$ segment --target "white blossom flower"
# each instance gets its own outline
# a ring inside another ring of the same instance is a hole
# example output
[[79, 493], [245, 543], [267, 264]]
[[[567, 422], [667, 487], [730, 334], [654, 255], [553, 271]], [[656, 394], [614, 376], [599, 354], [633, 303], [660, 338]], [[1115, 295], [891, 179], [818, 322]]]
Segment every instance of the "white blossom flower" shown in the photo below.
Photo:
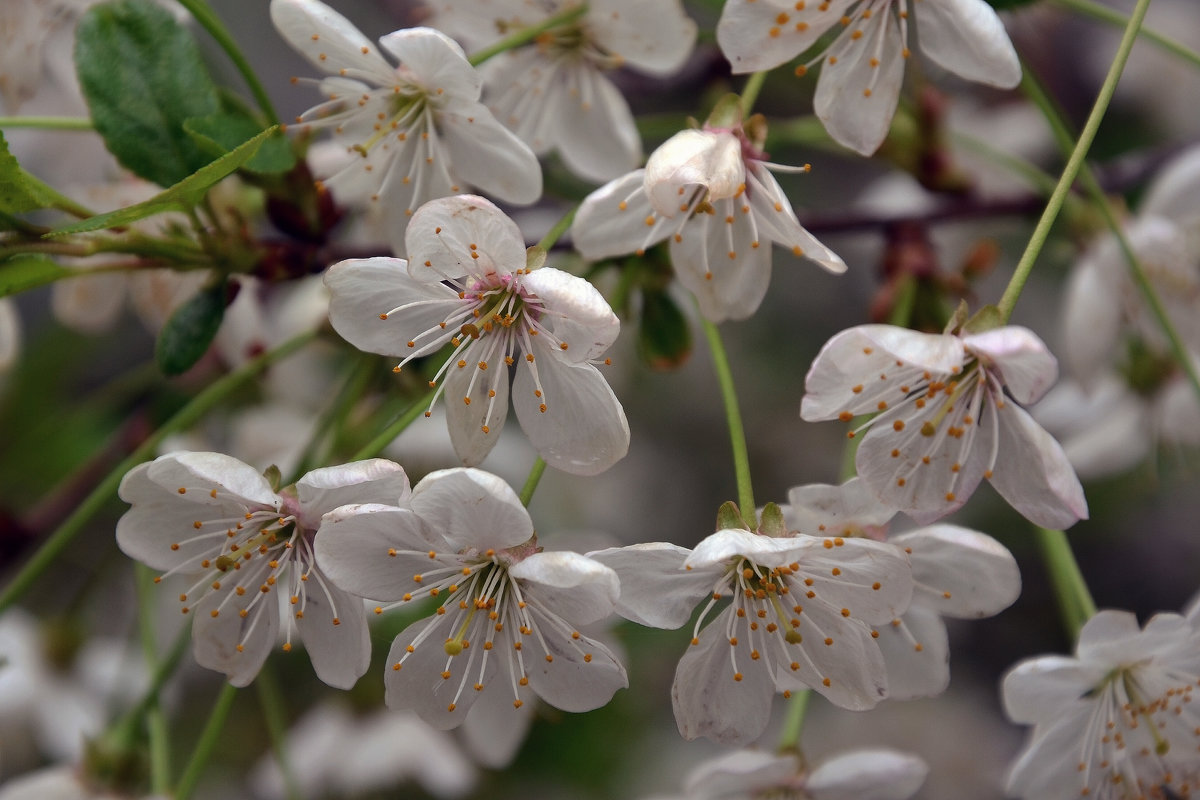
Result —
[[407, 235], [408, 261], [385, 258], [344, 261], [330, 267], [325, 277], [332, 296], [329, 319], [337, 332], [361, 350], [400, 357], [397, 372], [415, 358], [432, 354], [448, 343], [455, 349], [430, 383], [447, 394], [447, 418], [454, 448], [465, 465], [477, 465], [495, 444], [507, 416], [511, 364], [516, 366], [512, 399], [520, 425], [541, 457], [551, 466], [575, 474], [590, 475], [604, 471], [628, 452], [629, 428], [622, 407], [594, 363], [615, 340], [621, 323], [598, 291], [585, 280], [550, 267], [529, 269], [522, 235], [511, 219], [482, 197], [463, 196], [431, 201], [415, 213]]
[[1025, 750], [1020, 754], [1009, 775], [1008, 792], [1028, 800], [1042, 800], [1086, 796], [1116, 800], [1190, 797], [1200, 778], [1200, 706], [1192, 702], [1192, 693], [1200, 683], [1200, 631], [1184, 617], [1173, 613], [1157, 614], [1141, 630], [1133, 613], [1105, 609], [1088, 621], [1080, 633], [1075, 656], [1043, 656], [1021, 662], [1004, 677], [1003, 692], [1006, 711], [1015, 722], [1034, 725]]
[[[703, 540], [694, 551], [663, 542], [602, 550], [588, 555], [616, 570], [622, 580], [617, 612], [629, 620], [653, 627], [676, 628], [687, 622], [698, 600], [709, 598], [694, 627], [692, 642], [677, 667], [672, 696], [677, 725], [685, 739], [704, 737], [723, 743], [747, 743], [760, 735], [768, 723], [773, 693], [812, 688], [840, 707], [858, 710], [871, 708], [888, 694], [884, 661], [869, 625], [890, 622], [907, 607], [912, 591], [911, 571], [903, 550], [872, 540], [801, 536], [777, 538], [740, 529], [722, 529]], [[727, 597], [732, 601], [709, 624], [705, 624], [718, 602]]]
[[[23, 775], [0, 786], [0, 800], [134, 800], [134, 796], [114, 789], [97, 785], [79, 770], [68, 766], [52, 766]], [[144, 796], [144, 800], [169, 800], [163, 795]]]
[[[497, 56], [485, 69], [486, 102], [496, 116], [539, 155], [556, 150], [569, 170], [590, 181], [604, 182], [635, 168], [642, 158], [641, 141], [627, 102], [605, 73], [624, 66], [658, 78], [676, 72], [687, 59], [695, 43], [697, 28], [678, 0], [591, 0], [580, 20], [546, 30], [531, 44]], [[539, 23], [573, 5], [567, 0], [528, 2], [521, 0], [425, 0], [434, 12], [429, 24], [465, 41], [472, 50], [492, 43], [507, 33]]]
[[169, 575], [183, 573], [195, 581], [179, 598], [183, 613], [194, 612], [193, 634], [195, 658], [201, 665], [225, 673], [232, 685], [245, 686], [254, 679], [275, 643], [283, 614], [287, 651], [294, 632], [303, 640], [318, 676], [333, 687], [350, 688], [367, 669], [370, 651], [365, 612], [361, 600], [332, 585], [315, 562], [314, 543], [322, 514], [354, 502], [404, 502], [409, 492], [407, 476], [398, 465], [378, 458], [310, 471], [293, 488], [276, 493], [263, 476], [244, 463], [224, 454], [182, 452], [162, 456], [130, 471], [122, 481], [118, 495], [133, 506], [118, 522], [116, 536], [123, 553]]
[[936, 64], [968, 80], [1002, 88], [1014, 88], [1021, 79], [1021, 65], [999, 17], [985, 0], [808, 0], [795, 3], [782, 0], [728, 0], [716, 30], [719, 45], [737, 74], [767, 70], [785, 63], [813, 46], [829, 30], [842, 27], [830, 45], [796, 72], [800, 77], [819, 61], [822, 66], [814, 100], [815, 111], [833, 139], [863, 155], [871, 155], [885, 139], [897, 105], [906, 61], [910, 55], [907, 30], [916, 17], [921, 50]]
[[1078, 480], [1060, 445], [1015, 403], [1032, 403], [1043, 395], [1057, 375], [1057, 363], [1040, 339], [1028, 329], [1011, 325], [976, 334], [927, 334], [887, 325], [863, 325], [840, 332], [824, 345], [807, 374], [800, 416], [809, 421], [840, 419], [847, 421], [860, 414], [877, 415], [848, 436], [852, 438], [869, 426], [856, 454], [857, 473], [884, 504], [898, 508], [920, 523], [931, 522], [961, 507], [984, 477], [1017, 510], [1036, 525], [1062, 529], [1087, 516], [1087, 506]]
[[20, 321], [15, 302], [10, 297], [2, 297], [0, 301], [0, 375], [9, 371], [18, 360], [21, 347], [21, 330]]
[[[1013, 603], [1020, 594], [1021, 578], [1015, 559], [1003, 545], [983, 533], [953, 525], [939, 524], [887, 537], [888, 542], [905, 550], [912, 568], [914, 587], [911, 601], [904, 613], [873, 629], [887, 668], [889, 698], [900, 700], [941, 695], [950, 681], [948, 636], [943, 617], [974, 619], [995, 615]], [[895, 511], [881, 506], [859, 477], [838, 486], [815, 484], [793, 488], [788, 495], [789, 503], [782, 508], [788, 530], [813, 535], [882, 538]]]
[[398, 607], [428, 597], [446, 597], [435, 614], [408, 627], [393, 643], [385, 671], [388, 707], [412, 710], [437, 729], [451, 729], [463, 723], [500, 726], [522, 713], [532, 694], [564, 711], [582, 712], [605, 705], [618, 689], [628, 685], [624, 668], [604, 645], [579, 632], [578, 626], [610, 615], [618, 595], [617, 574], [600, 563], [573, 552], [540, 552], [528, 513], [510, 486], [492, 474], [473, 469], [457, 468], [431, 473], [414, 487], [408, 509], [375, 504], [346, 506], [325, 517], [317, 543], [320, 566], [340, 587]]
[[648, 247], [670, 238], [670, 256], [680, 282], [696, 296], [702, 313], [708, 320], [744, 319], [754, 313], [766, 295], [771, 273], [771, 243], [776, 243], [836, 274], [846, 271], [845, 263], [804, 229], [770, 170], [792, 170], [770, 162], [738, 123], [736, 127], [680, 131], [652, 154], [645, 167], [615, 180], [590, 194], [583, 202], [572, 225], [572, 241], [585, 258], [596, 259], [628, 253], [642, 254]]
[[905, 800], [913, 796], [924, 781], [929, 769], [922, 760], [914, 756], [887, 749], [866, 749], [848, 752], [823, 760], [813, 768], [807, 770], [795, 754], [774, 754], [751, 750], [737, 750], [709, 760], [691, 772], [686, 780], [683, 797], [687, 800], [751, 800], [784, 797], [794, 800]]
[[271, 0], [271, 17], [282, 36], [314, 65], [331, 76], [319, 84], [329, 100], [305, 112], [296, 121], [307, 126], [333, 127], [335, 139], [362, 157], [323, 181], [341, 203], [371, 200], [382, 206], [394, 251], [401, 254], [409, 216], [426, 201], [476, 188], [512, 203], [534, 203], [541, 194], [541, 171], [535, 155], [480, 103], [481, 80], [458, 45], [439, 31], [422, 27], [399, 30], [382, 37], [379, 43], [401, 63], [394, 69], [366, 37], [345, 18], [317, 0]]

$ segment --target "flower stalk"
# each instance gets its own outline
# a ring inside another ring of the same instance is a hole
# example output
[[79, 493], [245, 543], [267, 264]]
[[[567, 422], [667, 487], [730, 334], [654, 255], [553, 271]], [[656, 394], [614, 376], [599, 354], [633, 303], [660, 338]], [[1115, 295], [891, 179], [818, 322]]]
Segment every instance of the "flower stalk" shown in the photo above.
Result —
[[1054, 588], [1063, 622], [1072, 641], [1076, 639], [1083, 626], [1096, 612], [1096, 606], [1064, 532], [1040, 527], [1035, 527], [1037, 542]]
[[709, 344], [728, 422], [738, 491], [738, 502], [743, 517], [752, 528], [756, 528], [755, 509], [751, 480], [748, 451], [743, 423], [740, 413], [735, 386], [728, 359], [719, 331], [714, 323], [702, 318], [701, 324]]
[[224, 726], [239, 689], [228, 683], [224, 683], [193, 752], [192, 756], [179, 780], [173, 797], [177, 800], [187, 800], [195, 789], [212, 752], [223, 731]]

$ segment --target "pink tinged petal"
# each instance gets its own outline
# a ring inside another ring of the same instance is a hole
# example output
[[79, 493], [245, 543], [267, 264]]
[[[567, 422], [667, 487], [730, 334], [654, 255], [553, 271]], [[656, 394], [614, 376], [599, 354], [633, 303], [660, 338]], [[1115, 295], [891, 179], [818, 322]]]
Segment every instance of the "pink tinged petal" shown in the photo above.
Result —
[[[688, 741], [702, 736], [720, 744], [743, 744], [753, 741], [764, 731], [770, 716], [773, 688], [766, 659], [751, 659], [746, 641], [734, 648], [725, 634], [734, 609], [731, 605], [699, 633], [695, 644], [690, 645], [678, 664], [672, 689], [672, 702], [679, 732]], [[737, 673], [731, 660], [730, 650], [737, 650]]]
[[538, 298], [550, 313], [543, 316], [541, 321], [546, 324], [559, 340], [568, 345], [562, 354], [569, 360], [575, 362], [587, 361], [601, 356], [615, 341], [620, 331], [620, 321], [600, 292], [588, 281], [558, 269], [543, 266], [522, 277], [522, 286]]
[[1014, 88], [1021, 80], [1021, 67], [1018, 57], [998, 15], [984, 0], [942, 0], [942, 2], [921, 5], [917, 14], [918, 38], [922, 51], [938, 65], [966, 79], [1001, 88]]
[[845, 410], [853, 414], [877, 412], [879, 399], [887, 394], [890, 403], [900, 402], [906, 394], [899, 387], [905, 383], [905, 375], [916, 369], [916, 378], [923, 369], [941, 377], [962, 366], [966, 354], [961, 340], [953, 336], [927, 334], [887, 325], [863, 325], [840, 332], [827, 342], [814, 360], [806, 377], [806, 393], [802, 401], [801, 415], [807, 422], [836, 418]]
[[996, 489], [1015, 509], [1032, 522], [1046, 528], [1063, 529], [1088, 516], [1087, 503], [1075, 472], [1058, 442], [1039, 426], [1027, 412], [1008, 402], [996, 415], [999, 425], [999, 437], [997, 458], [990, 481]]
[[436, 104], [453, 101], [476, 101], [480, 96], [482, 81], [478, 73], [470, 64], [458, 43], [441, 32], [430, 27], [417, 27], [394, 31], [382, 37], [379, 43], [400, 62], [399, 77], [412, 81], [428, 93], [430, 101]]
[[289, 44], [320, 70], [332, 74], [344, 69], [357, 77], [368, 77], [378, 83], [388, 85], [396, 80], [394, 71], [378, 52], [376, 47], [351, 22], [328, 6], [316, 0], [272, 0], [270, 7], [271, 19], [276, 28]]
[[889, 13], [877, 13], [860, 26], [864, 35], [856, 41], [849, 30], [838, 36], [825, 55], [814, 100], [814, 109], [832, 139], [864, 156], [873, 155], [887, 135], [898, 101], [904, 70], [903, 42], [897, 23]]
[[582, 625], [602, 619], [612, 614], [620, 591], [617, 573], [602, 563], [580, 554], [565, 551], [535, 553], [511, 566], [508, 571], [511, 578], [521, 582], [522, 591], [528, 601], [575, 625]]
[[913, 597], [913, 604], [941, 615], [960, 618], [980, 618], [997, 614], [1015, 602], [1021, 591], [1021, 578], [1015, 559], [1005, 547], [987, 535], [953, 525], [942, 524], [892, 537], [889, 542], [908, 551], [916, 586]]
[[922, 785], [928, 772], [928, 766], [918, 757], [886, 749], [874, 749], [849, 752], [824, 761], [809, 774], [803, 789], [815, 800], [906, 800], [914, 795]]
[[609, 549], [588, 553], [589, 557], [613, 569], [620, 577], [620, 595], [615, 607], [616, 612], [625, 618], [645, 626], [669, 629], [679, 628], [689, 620], [699, 600], [709, 594], [724, 569], [718, 565], [706, 568], [684, 569], [684, 562], [691, 551], [673, 544], [656, 542]]
[[879, 503], [877, 497], [860, 478], [852, 478], [839, 486], [813, 484], [792, 488], [788, 493], [788, 505], [784, 507], [784, 515], [789, 531], [815, 536], [828, 535], [866, 535], [872, 538], [881, 538], [896, 511]]
[[296, 484], [304, 524], [313, 530], [319, 526], [321, 516], [343, 505], [373, 503], [398, 505], [406, 501], [410, 493], [408, 477], [400, 465], [385, 459], [377, 458], [313, 470], [305, 474]]
[[432, 529], [442, 535], [455, 552], [470, 547], [482, 552], [488, 549], [502, 550], [527, 542], [534, 532], [530, 517], [514, 491], [499, 477], [477, 469], [454, 468], [430, 473], [413, 488], [411, 507]]
[[[247, 591], [244, 597], [233, 598], [237, 582], [228, 579], [221, 589], [209, 592], [191, 609], [194, 619], [192, 632], [194, 657], [201, 666], [224, 673], [231, 684], [240, 687], [246, 686], [253, 681], [275, 644], [279, 623], [278, 592]], [[218, 610], [218, 616], [212, 617], [212, 610]], [[248, 611], [244, 618], [240, 612], [244, 609]]]
[[553, 110], [560, 123], [555, 136], [558, 149], [565, 165], [574, 173], [590, 181], [601, 183], [615, 178], [637, 167], [642, 157], [641, 142], [633, 116], [625, 99], [611, 81], [588, 62], [581, 60], [577, 66], [563, 68], [570, 71], [561, 78], [570, 86], [570, 90], [561, 94], [561, 103]]
[[810, 260], [831, 273], [838, 274], [845, 272], [847, 267], [843, 260], [809, 233], [799, 222], [785, 192], [767, 168], [756, 161], [748, 161], [747, 166], [747, 195], [759, 235], [791, 251], [793, 255]]
[[740, 797], [750, 797], [785, 785], [794, 779], [799, 771], [799, 765], [795, 757], [790, 755], [779, 755], [753, 750], [738, 750], [705, 761], [688, 776], [685, 787], [688, 796], [711, 798]]
[[586, 258], [594, 260], [622, 254], [640, 252], [665, 239], [673, 232], [674, 227], [654, 211], [644, 187], [644, 170], [637, 170], [607, 184], [588, 195], [581, 204], [571, 228], [571, 239], [577, 250]]
[[540, 164], [530, 148], [496, 120], [486, 106], [478, 103], [442, 108], [436, 115], [453, 174], [470, 185], [510, 203], [524, 205], [536, 202], [542, 194], [542, 176]]
[[420, 335], [435, 328], [462, 304], [455, 291], [441, 284], [424, 284], [409, 277], [404, 259], [373, 258], [338, 262], [326, 270], [325, 283], [331, 295], [329, 316], [331, 323], [341, 336], [361, 350], [400, 357], [420, 352], [440, 339]]
[[1064, 293], [1062, 333], [1065, 360], [1070, 373], [1085, 386], [1092, 386], [1095, 376], [1103, 374], [1114, 355], [1120, 338], [1122, 325], [1122, 301], [1119, 283], [1111, 279], [1097, 260], [1109, 256], [1096, 249], [1075, 266], [1068, 278]]
[[671, 218], [687, 211], [683, 208], [690, 196], [689, 187], [703, 187], [711, 199], [722, 199], [734, 196], [745, 183], [745, 171], [740, 140], [730, 132], [688, 129], [675, 134], [652, 153], [647, 162], [644, 175], [645, 186], [652, 205], [659, 214]]
[[949, 648], [946, 628], [939, 615], [923, 606], [913, 606], [899, 620], [899, 624], [884, 623], [875, 628], [879, 635], [876, 640], [886, 665], [889, 698], [897, 700], [939, 696], [949, 685]]
[[1039, 337], [1028, 329], [1017, 326], [1008, 326], [964, 337], [963, 342], [967, 349], [978, 356], [989, 371], [998, 373], [1004, 386], [1017, 401], [1023, 404], [1033, 403], [1045, 393], [1058, 377], [1057, 361]]
[[1002, 681], [1002, 693], [1005, 712], [1013, 722], [1026, 724], [1038, 724], [1058, 718], [1078, 700], [1101, 683], [1111, 666], [1064, 656], [1043, 656], [1023, 661], [1007, 672]]
[[535, 360], [542, 395], [537, 397], [538, 390], [529, 363], [517, 367], [513, 390], [513, 405], [522, 429], [539, 455], [552, 467], [576, 475], [595, 475], [606, 470], [626, 455], [629, 445], [630, 431], [623, 408], [600, 371], [590, 364], [574, 364], [541, 346]]
[[1169, 220], [1182, 227], [1192, 227], [1200, 217], [1200, 149], [1194, 146], [1185, 150], [1160, 169], [1157, 176], [1148, 189], [1139, 206], [1141, 216], [1155, 216]]
[[52, 288], [51, 303], [55, 317], [66, 326], [80, 333], [95, 334], [110, 330], [116, 322], [123, 307], [128, 279], [124, 274], [100, 274], [92, 275], [82, 274], [76, 277], [54, 283]]
[[526, 247], [520, 230], [512, 220], [491, 202], [471, 194], [433, 200], [421, 207], [413, 216], [405, 237], [409, 260], [409, 272], [418, 280], [432, 282], [465, 276], [507, 275], [526, 266]]
[[[445, 640], [452, 634], [450, 626], [441, 624], [450, 617], [436, 616], [410, 624], [394, 641], [385, 664], [385, 701], [388, 708], [395, 710], [412, 710], [426, 722], [439, 730], [448, 730], [461, 725], [477, 699], [487, 692], [512, 693], [507, 680], [497, 676], [499, 660], [508, 654], [489, 653], [480, 675], [480, 662], [484, 652], [482, 646], [467, 648], [457, 656], [448, 656], [444, 649]], [[497, 647], [511, 647], [506, 640], [501, 640]], [[473, 688], [476, 683], [482, 683], [485, 689], [477, 691]]]
[[738, 320], [748, 318], [757, 310], [768, 290], [771, 274], [771, 256], [769, 243], [758, 241], [754, 229], [747, 216], [734, 208], [738, 201], [715, 201], [716, 214], [700, 212], [685, 224], [679, 240], [672, 240], [670, 244], [671, 260], [680, 283], [695, 295], [702, 315], [710, 321], [719, 323], [729, 319]]
[[428, 550], [449, 550], [439, 532], [432, 532], [412, 510], [388, 506], [371, 504], [341, 507], [325, 516], [314, 541], [317, 563], [323, 574], [339, 587], [361, 597], [390, 602], [401, 600], [405, 594], [420, 591], [420, 585], [412, 576], [446, 565], [441, 561], [428, 559]]
[[608, 52], [620, 58], [628, 66], [653, 75], [667, 76], [681, 68], [694, 47], [698, 27], [687, 15], [680, 0], [664, 0], [648, 3], [637, 0], [594, 0], [589, 6], [585, 24], [593, 40]]
[[482, 462], [499, 440], [507, 418], [509, 402], [509, 379], [506, 366], [497, 358], [488, 370], [479, 369], [479, 362], [468, 360], [465, 366], [451, 365], [444, 379], [446, 418], [452, 445], [456, 454], [464, 466], [475, 466]]
[[539, 608], [531, 607], [536, 626], [539, 622], [546, 649], [534, 645], [536, 640], [526, 637], [526, 649], [531, 657], [526, 663], [526, 675], [534, 692], [549, 704], [564, 711], [577, 712], [589, 711], [607, 704], [618, 690], [629, 686], [625, 669], [605, 645], [582, 634], [577, 639], [564, 631], [562, 619], [557, 620], [557, 631], [554, 620], [547, 621], [547, 614]]
[[492, 691], [483, 692], [472, 707], [468, 724], [462, 728], [460, 735], [469, 754], [477, 764], [494, 769], [501, 769], [508, 766], [515, 758], [527, 736], [536, 714], [536, 704], [533, 693], [527, 687], [517, 690], [522, 704], [516, 708], [511, 692], [502, 691], [499, 687]]
[[309, 571], [301, 604], [286, 605], [287, 612], [295, 615], [295, 623], [318, 677], [329, 686], [349, 690], [368, 669], [371, 652], [371, 645], [362, 599], [332, 585], [328, 577], [321, 574], [319, 567]]
[[725, 5], [717, 27], [717, 41], [722, 52], [729, 61], [735, 74], [771, 69], [788, 61], [809, 48], [831, 27], [837, 24], [845, 11], [855, 0], [831, 0], [827, 7], [821, 2], [810, 2], [797, 12], [795, 3], [781, 0], [730, 0]]

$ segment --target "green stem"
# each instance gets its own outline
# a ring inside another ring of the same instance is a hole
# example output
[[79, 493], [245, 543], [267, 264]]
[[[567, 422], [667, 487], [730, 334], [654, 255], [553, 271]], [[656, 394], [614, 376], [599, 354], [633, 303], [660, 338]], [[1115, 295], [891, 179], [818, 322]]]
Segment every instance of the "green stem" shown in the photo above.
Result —
[[369, 386], [378, 364], [374, 357], [364, 355], [349, 369], [342, 387], [333, 403], [319, 418], [297, 464], [295, 472], [284, 485], [292, 483], [313, 467], [326, 461], [335, 446], [344, 427], [346, 418]]
[[742, 516], [752, 529], [757, 529], [756, 510], [753, 495], [749, 465], [749, 459], [744, 428], [739, 408], [735, 386], [725, 349], [716, 325], [702, 317], [702, 327], [708, 341], [721, 391], [729, 428], [738, 492], [738, 502]]
[[537, 244], [539, 248], [545, 251], [549, 251], [563, 234], [569, 229], [573, 222], [579, 207], [580, 206], [576, 205], [562, 217], [555, 224]]
[[4, 611], [20, 598], [69, 545], [91, 518], [110, 502], [127, 472], [152, 457], [158, 447], [167, 436], [189, 427], [244, 383], [271, 364], [295, 351], [315, 337], [316, 332], [308, 332], [295, 337], [274, 350], [264, 354], [210, 385], [150, 436], [124, 460], [84, 499], [70, 516], [51, 534], [0, 594], [0, 612]]
[[134, 728], [156, 707], [162, 687], [174, 674], [186, 650], [190, 635], [190, 620], [178, 633], [166, 657], [159, 661], [152, 675], [150, 684], [138, 703], [128, 711], [113, 727], [119, 732], [119, 737], [125, 741], [132, 741]]
[[[1131, 277], [1167, 340], [1172, 356], [1183, 371], [1198, 398], [1200, 398], [1200, 375], [1186, 345], [1172, 321], [1151, 283], [1143, 265], [1133, 248], [1112, 204], [1089, 167], [1085, 164], [1081, 170], [1080, 179], [1091, 201], [1100, 211], [1116, 240], [1129, 267]], [[1069, 149], [1071, 145], [1071, 133], [1055, 105], [1038, 82], [1031, 77], [1027, 92], [1030, 98], [1039, 108], [1047, 119], [1061, 148]]]
[[520, 493], [520, 500], [524, 506], [528, 506], [544, 472], [545, 472], [547, 465], [543, 458], [539, 455], [533, 465], [525, 483]]
[[[1081, 168], [1110, 102], [1151, 0], [1139, 0], [1126, 28], [1111, 66], [1078, 140], [1029, 242], [998, 305], [1002, 320], [1008, 320], [1055, 220]], [[1026, 69], [1022, 81], [1026, 88], [1033, 82]]]
[[269, 125], [279, 124], [280, 120], [265, 89], [233, 38], [220, 19], [212, 10], [204, 0], [178, 0], [209, 33], [226, 53], [242, 76], [262, 111], [267, 118]]
[[743, 119], [749, 117], [759, 94], [765, 81], [768, 71], [760, 71], [751, 74], [744, 87], [741, 93], [741, 108]]
[[15, 128], [34, 128], [60, 130], [85, 131], [95, 130], [92, 120], [85, 118], [46, 116], [18, 116], [16, 117], [0, 117], [0, 129]]
[[221, 737], [226, 720], [234, 702], [238, 689], [230, 684], [225, 683], [216, 701], [191, 757], [180, 778], [173, 796], [174, 800], [187, 800], [195, 788], [217, 742]]
[[[170, 750], [167, 721], [156, 694], [154, 701], [146, 710], [146, 721], [149, 738], [149, 753], [152, 793], [164, 795], [169, 790], [170, 774]], [[155, 611], [153, 572], [143, 564], [135, 564], [139, 617], [139, 632], [145, 661], [152, 674], [158, 670], [158, 649], [154, 627]]]
[[255, 680], [259, 701], [262, 708], [272, 747], [284, 779], [285, 791], [288, 800], [299, 800], [303, 797], [288, 758], [286, 746], [286, 735], [287, 719], [283, 700], [275, 674], [268, 663], [263, 666]]
[[385, 428], [382, 432], [351, 456], [351, 462], [374, 457], [401, 434], [416, 418], [422, 414], [432, 398], [435, 389], [418, 401], [414, 403], [393, 422]]
[[468, 58], [471, 65], [476, 67], [498, 54], [524, 45], [534, 40], [541, 34], [556, 27], [570, 24], [582, 18], [589, 8], [585, 4], [570, 6], [538, 23], [524, 28], [473, 54]]
[[[1129, 17], [1120, 12], [1090, 0], [1053, 0], [1057, 5], [1070, 10], [1119, 27], [1125, 27], [1129, 22]], [[1153, 30], [1142, 29], [1140, 35], [1163, 50], [1200, 67], [1200, 54], [1178, 42]]]
[[1036, 538], [1053, 585], [1065, 626], [1073, 640], [1077, 637], [1080, 629], [1096, 612], [1095, 604], [1064, 532], [1036, 527]]
[[794, 693], [788, 706], [778, 749], [782, 751], [794, 750], [798, 749], [801, 732], [812, 692], [808, 690], [802, 690]]

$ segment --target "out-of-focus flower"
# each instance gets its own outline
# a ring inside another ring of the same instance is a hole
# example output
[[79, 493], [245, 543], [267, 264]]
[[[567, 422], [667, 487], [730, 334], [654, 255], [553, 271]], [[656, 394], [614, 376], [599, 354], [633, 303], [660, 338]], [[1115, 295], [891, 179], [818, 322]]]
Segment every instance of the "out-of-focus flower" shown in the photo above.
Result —
[[[760, 736], [769, 721], [773, 693], [812, 688], [840, 707], [858, 710], [871, 708], [888, 694], [885, 666], [870, 626], [889, 622], [906, 609], [912, 592], [912, 574], [906, 556], [898, 547], [865, 539], [827, 538], [803, 535], [777, 538], [741, 529], [722, 529], [703, 540], [694, 551], [663, 542], [608, 549], [589, 554], [621, 575], [621, 594], [616, 611], [629, 620], [653, 627], [676, 628], [687, 622], [700, 599], [709, 598], [695, 625], [691, 644], [677, 667], [672, 695], [677, 725], [685, 739], [703, 736], [722, 743], [746, 743]], [[732, 602], [708, 625], [704, 625], [717, 603], [727, 596]]]
[[725, 5], [717, 30], [718, 43], [737, 74], [773, 69], [809, 49], [830, 29], [842, 26], [832, 43], [807, 64], [795, 69], [800, 76], [819, 61], [822, 66], [814, 101], [816, 113], [833, 139], [865, 156], [873, 153], [886, 137], [898, 100], [908, 51], [908, 28], [913, 9], [917, 9], [920, 49], [938, 65], [966, 79], [1002, 88], [1014, 88], [1022, 77], [1019, 61], [1000, 19], [985, 0], [947, 0], [925, 3], [902, 0], [834, 0], [793, 3], [780, 0], [731, 0]]
[[511, 364], [516, 366], [512, 399], [520, 425], [541, 457], [551, 466], [574, 474], [591, 475], [604, 471], [628, 452], [629, 430], [622, 406], [593, 362], [605, 353], [619, 334], [620, 322], [599, 292], [585, 280], [550, 267], [528, 268], [524, 241], [515, 224], [495, 206], [481, 197], [463, 196], [432, 201], [418, 210], [406, 235], [410, 260], [384, 258], [344, 261], [330, 267], [325, 279], [331, 294], [330, 321], [339, 334], [360, 349], [402, 358], [395, 372], [415, 358], [435, 353], [448, 342], [455, 350], [430, 383], [447, 393], [447, 418], [454, 448], [465, 465], [477, 465], [493, 447], [507, 418]]
[[[64, 766], [55, 766], [36, 771], [12, 780], [0, 787], [0, 800], [135, 800], [135, 796], [97, 785], [75, 768]], [[164, 795], [143, 796], [143, 800], [169, 800]]]
[[379, 459], [314, 470], [302, 477], [294, 488], [276, 492], [262, 475], [238, 460], [222, 454], [185, 452], [166, 455], [131, 470], [121, 482], [119, 496], [133, 507], [117, 522], [117, 542], [125, 554], [169, 575], [181, 573], [196, 579], [194, 585], [179, 596], [183, 613], [194, 612], [193, 635], [195, 657], [201, 665], [225, 673], [232, 685], [245, 686], [254, 679], [276, 641], [282, 607], [287, 651], [294, 631], [303, 639], [319, 678], [337, 688], [350, 688], [368, 667], [370, 650], [365, 613], [360, 599], [344, 592], [327, 579], [315, 561], [314, 545], [322, 514], [355, 502], [404, 502], [409, 492], [407, 476], [397, 464]]
[[617, 179], [590, 194], [582, 204], [572, 226], [573, 243], [586, 258], [596, 259], [627, 253], [641, 254], [649, 247], [668, 238], [672, 262], [681, 283], [696, 295], [702, 314], [712, 322], [746, 318], [756, 311], [766, 294], [771, 276], [771, 243], [777, 243], [835, 273], [845, 272], [845, 263], [804, 229], [771, 171], [792, 169], [771, 163], [739, 123], [732, 127], [681, 131], [653, 152], [645, 168]]
[[1028, 329], [1010, 325], [976, 334], [927, 334], [887, 325], [863, 325], [840, 332], [827, 342], [810, 367], [800, 414], [806, 420], [851, 419], [864, 413], [877, 415], [848, 435], [852, 437], [869, 427], [855, 456], [858, 474], [883, 503], [903, 511], [919, 523], [931, 522], [960, 508], [985, 477], [1013, 507], [1037, 525], [1062, 529], [1087, 516], [1087, 504], [1078, 480], [1060, 445], [1012, 400], [1030, 404], [1042, 396], [1057, 376], [1057, 363], [1042, 341]]
[[1034, 725], [1025, 750], [1020, 754], [1009, 775], [1008, 792], [1027, 800], [1049, 800], [1085, 796], [1103, 798], [1188, 797], [1200, 776], [1200, 755], [1196, 752], [1200, 728], [1200, 706], [1192, 702], [1192, 693], [1200, 683], [1200, 630], [1178, 613], [1157, 614], [1141, 630], [1133, 613], [1105, 609], [1094, 616], [1081, 630], [1074, 657], [1044, 656], [1021, 662], [1004, 677], [1003, 692], [1006, 711], [1015, 722]]
[[409, 216], [427, 201], [476, 188], [512, 203], [533, 203], [541, 194], [541, 169], [532, 151], [501, 124], [479, 100], [482, 81], [458, 45], [439, 31], [423, 27], [395, 31], [380, 39], [381, 46], [401, 62], [394, 69], [367, 38], [337, 12], [316, 0], [271, 0], [271, 18], [281, 35], [315, 66], [330, 75], [319, 84], [330, 99], [297, 117], [299, 125], [333, 128], [334, 138], [360, 157], [323, 181], [341, 203], [377, 202], [382, 206], [393, 249], [402, 255]]
[[[694, 46], [697, 29], [678, 0], [592, 0], [580, 20], [549, 29], [528, 46], [504, 53], [485, 69], [486, 101], [497, 117], [540, 155], [557, 150], [569, 170], [590, 181], [604, 182], [636, 167], [642, 156], [641, 141], [628, 103], [604, 73], [623, 66], [654, 76], [667, 76], [681, 68]], [[425, 0], [434, 13], [429, 23], [466, 42], [472, 50], [490, 44], [505, 34], [540, 23], [574, 4], [568, 0], [531, 3], [520, 0]]]
[[618, 575], [599, 562], [572, 552], [539, 552], [529, 514], [511, 488], [497, 477], [479, 470], [458, 468], [431, 473], [414, 487], [408, 509], [374, 504], [346, 506], [325, 517], [317, 543], [320, 566], [340, 586], [359, 595], [399, 606], [427, 597], [446, 597], [434, 615], [411, 625], [393, 642], [385, 674], [388, 707], [412, 710], [437, 729], [480, 724], [497, 731], [509, 726], [534, 695], [561, 710], [580, 712], [604, 706], [627, 681], [625, 669], [604, 645], [579, 632], [578, 626], [609, 616], [618, 596]]
[[20, 321], [15, 303], [11, 298], [3, 297], [0, 301], [0, 375], [10, 370], [16, 362], [19, 356], [21, 347], [21, 332]]

